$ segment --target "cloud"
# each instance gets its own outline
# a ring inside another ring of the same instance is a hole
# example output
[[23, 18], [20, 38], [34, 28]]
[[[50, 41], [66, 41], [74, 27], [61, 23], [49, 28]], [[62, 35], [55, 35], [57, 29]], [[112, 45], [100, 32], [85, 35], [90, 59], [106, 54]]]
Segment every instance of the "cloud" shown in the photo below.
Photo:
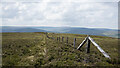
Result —
[[19, 26], [17, 25], [22, 25], [27, 26], [25, 25], [40, 26], [54, 26], [52, 27], [59, 26], [68, 26], [81, 27], [85, 27], [106, 28], [111, 28], [116, 29], [118, 24], [117, 23], [117, 3], [113, 2], [114, 3], [110, 2], [103, 3], [99, 2], [89, 2], [85, 3], [77, 2], [72, 2], [72, 0], [70, 0], [67, 2], [66, 2], [62, 0], [59, 2], [52, 2], [49, 0], [44, 0], [40, 2], [7, 2], [3, 2], [2, 5], [3, 11], [2, 15], [3, 19], [3, 25], [14, 25]]
[[[65, 14], [64, 14], [63, 18], [64, 16], [64, 21], [68, 22], [64, 24], [71, 25], [72, 23], [72, 26], [76, 26], [91, 27], [100, 27], [98, 28], [103, 27], [110, 28], [114, 28], [116, 27], [117, 29], [117, 7], [112, 7], [105, 4], [109, 4], [113, 5], [110, 3], [84, 3], [80, 4], [79, 5], [77, 4], [78, 7], [72, 6], [72, 9], [67, 10], [70, 11]], [[109, 25], [111, 22], [112, 26]]]
[[[62, 1], [66, 2], [70, 1], [71, 2], [118, 2], [120, 0], [51, 0], [51, 2], [58, 2]], [[2, 0], [2, 2], [42, 2], [43, 1], [47, 2], [49, 1], [43, 0]]]

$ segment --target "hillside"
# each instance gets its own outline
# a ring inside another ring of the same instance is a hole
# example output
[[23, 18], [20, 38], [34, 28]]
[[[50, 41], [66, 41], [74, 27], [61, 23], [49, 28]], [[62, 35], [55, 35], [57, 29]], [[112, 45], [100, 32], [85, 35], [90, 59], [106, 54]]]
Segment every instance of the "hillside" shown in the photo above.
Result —
[[[55, 38], [54, 40], [52, 39], [47, 38], [45, 33], [43, 32], [36, 32], [32, 33], [28, 32], [30, 33], [2, 33], [2, 53], [3, 51], [2, 60], [2, 64], [5, 66], [36, 66], [34, 67], [41, 66], [118, 66], [120, 62], [119, 60], [118, 62], [118, 39], [109, 37], [97, 36], [91, 36], [95, 41], [98, 44], [110, 55], [111, 59], [107, 59], [97, 50], [95, 46], [91, 43], [91, 50], [89, 54], [86, 54], [85, 48], [86, 44], [83, 46], [81, 50], [78, 50], [76, 49], [81, 42], [83, 41], [86, 36], [87, 35], [73, 34], [68, 34], [52, 33], [48, 33], [49, 36]], [[56, 38], [58, 37], [62, 37], [63, 35], [64, 39], [64, 42], [58, 42]], [[76, 38], [77, 38], [75, 48], [74, 48], [72, 44], [73, 44], [73, 39]], [[66, 37], [69, 37], [68, 44], [66, 44]]]

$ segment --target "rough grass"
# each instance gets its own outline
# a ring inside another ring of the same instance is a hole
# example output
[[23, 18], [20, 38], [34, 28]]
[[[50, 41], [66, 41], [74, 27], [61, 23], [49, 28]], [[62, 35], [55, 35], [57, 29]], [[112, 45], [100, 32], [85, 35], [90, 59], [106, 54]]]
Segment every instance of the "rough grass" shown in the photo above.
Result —
[[[118, 66], [120, 62], [118, 59], [118, 39], [109, 37], [97, 36], [91, 36], [95, 41], [95, 42], [103, 48], [103, 50], [109, 54], [111, 58], [111, 61], [110, 59], [106, 59], [96, 48], [91, 42], [91, 46], [90, 53], [88, 54], [86, 54], [86, 44], [79, 50], [76, 49], [79, 45], [84, 39], [87, 35], [73, 34], [60, 34], [50, 33], [48, 34], [49, 36], [54, 38], [55, 39], [51, 39], [47, 38], [45, 33], [41, 32], [36, 32], [34, 33], [3, 33], [2, 36], [2, 52], [3, 50], [2, 59], [3, 64], [1, 65], [8, 66], [36, 66], [34, 67], [41, 66]], [[59, 42], [57, 41], [57, 37], [64, 37], [64, 42]], [[76, 44], [74, 49], [73, 45], [73, 42], [74, 38], [77, 38]], [[68, 43], [67, 45], [66, 41], [66, 37], [68, 37], [69, 38]]]

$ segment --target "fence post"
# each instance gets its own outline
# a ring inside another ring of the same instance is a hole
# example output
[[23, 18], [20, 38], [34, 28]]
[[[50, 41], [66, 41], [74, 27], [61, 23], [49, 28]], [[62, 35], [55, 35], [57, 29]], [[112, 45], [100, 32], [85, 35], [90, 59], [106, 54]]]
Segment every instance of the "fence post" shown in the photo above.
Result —
[[68, 43], [68, 36], [66, 42], [67, 40], [67, 45]]
[[90, 41], [95, 45], [93, 46], [96, 46], [99, 51], [107, 58], [111, 59], [109, 55], [96, 43], [91, 37], [88, 37]]
[[62, 42], [64, 42], [64, 37], [62, 37]]
[[59, 38], [59, 43], [60, 41], [60, 36]]
[[76, 38], [74, 38], [74, 42], [73, 43], [75, 49]]
[[86, 42], [87, 40], [87, 36], [77, 48], [78, 51]]
[[[87, 53], [90, 53], [90, 41], [89, 38], [87, 38], [87, 45], [86, 45], [86, 51]], [[89, 37], [89, 36], [88, 36]]]
[[58, 38], [57, 36], [57, 40], [58, 42]]

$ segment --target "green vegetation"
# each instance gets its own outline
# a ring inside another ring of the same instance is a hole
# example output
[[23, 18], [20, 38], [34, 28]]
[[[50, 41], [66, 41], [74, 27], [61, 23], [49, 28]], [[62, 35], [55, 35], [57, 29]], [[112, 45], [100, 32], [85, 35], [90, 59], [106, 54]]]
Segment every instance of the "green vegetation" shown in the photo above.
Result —
[[[102, 47], [102, 49], [110, 55], [111, 59], [107, 59], [99, 52], [95, 46], [91, 43], [90, 53], [88, 54], [86, 54], [86, 44], [79, 50], [76, 49], [79, 45], [84, 39], [86, 36], [87, 35], [73, 34], [58, 34], [50, 33], [48, 34], [49, 36], [54, 38], [55, 39], [51, 39], [47, 38], [45, 33], [41, 32], [36, 32], [32, 33], [2, 33], [2, 53], [3, 51], [2, 58], [2, 65], [7, 66], [36, 66], [34, 67], [41, 66], [118, 66], [120, 62], [120, 60], [118, 60], [118, 39], [116, 38], [107, 37], [99, 36], [91, 36], [95, 41], [96, 43]], [[64, 42], [59, 42], [57, 41], [57, 37], [61, 37], [63, 36], [64, 38]], [[73, 42], [74, 38], [77, 38], [76, 44], [74, 49], [73, 45]], [[69, 37], [68, 44], [66, 44], [66, 37]]]

